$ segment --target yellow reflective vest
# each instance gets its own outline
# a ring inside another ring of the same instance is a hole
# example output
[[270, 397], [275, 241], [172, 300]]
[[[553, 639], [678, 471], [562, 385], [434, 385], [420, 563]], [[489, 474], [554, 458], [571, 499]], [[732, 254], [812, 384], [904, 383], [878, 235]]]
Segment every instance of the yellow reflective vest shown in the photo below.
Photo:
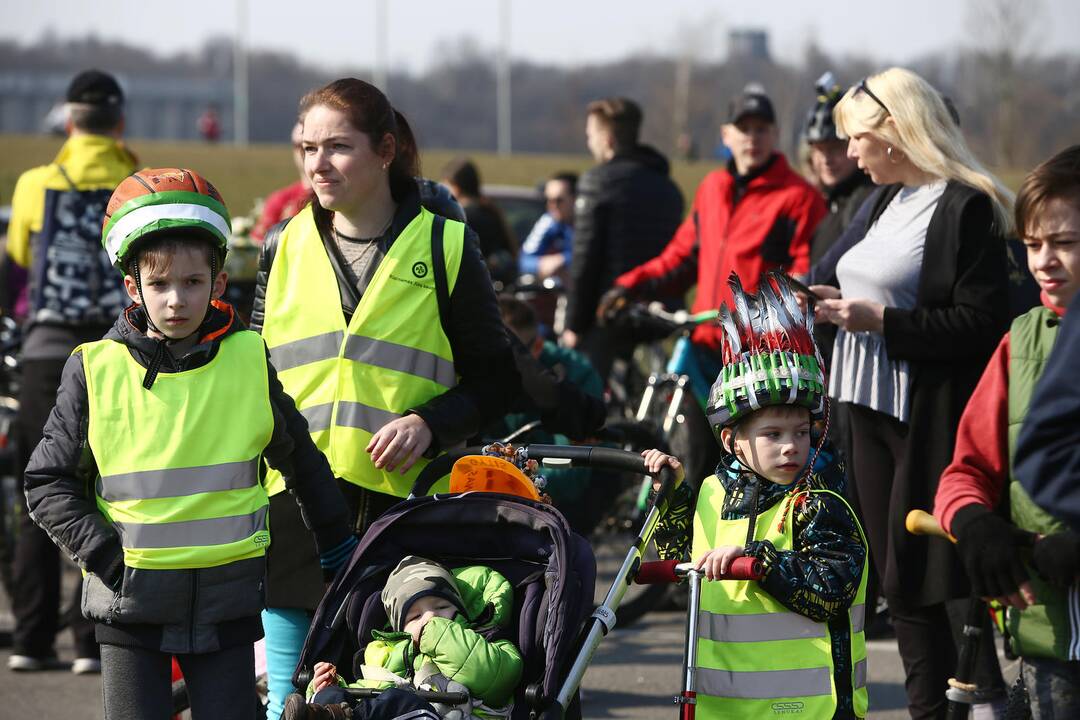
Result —
[[[703, 718], [753, 718], [777, 716], [812, 719], [833, 717], [837, 704], [831, 634], [827, 623], [814, 621], [783, 606], [755, 581], [705, 581], [702, 586], [697, 657], [697, 716]], [[745, 546], [749, 519], [720, 520], [726, 490], [715, 475], [703, 482], [694, 517], [692, 557], [695, 561], [712, 549], [725, 545]], [[865, 560], [857, 596], [847, 612], [850, 633], [851, 685], [853, 689], [855, 714], [862, 718], [867, 712], [866, 669], [866, 647], [863, 633], [867, 571]], [[778, 551], [794, 550], [793, 525], [794, 504], [781, 500], [756, 517], [754, 540], [769, 540]], [[777, 528], [781, 513], [787, 513], [782, 533]], [[828, 493], [844, 501], [831, 491], [813, 490], [818, 493]]]
[[[465, 224], [436, 217], [423, 208], [396, 238], [377, 269], [348, 325], [341, 309], [338, 281], [309, 207], [294, 217], [282, 231], [265, 290], [265, 319], [262, 333], [283, 386], [307, 420], [313, 441], [326, 456], [335, 475], [361, 487], [401, 497], [406, 496], [426, 461], [417, 462], [407, 474], [376, 469], [365, 449], [375, 432], [386, 424], [453, 387], [457, 381], [452, 350], [441, 323], [433, 270], [432, 234], [441, 224], [448, 294], [454, 289], [463, 250]], [[285, 488], [281, 475], [272, 469], [267, 474], [267, 488], [272, 496]]]
[[95, 491], [97, 506], [121, 536], [125, 566], [142, 569], [173, 570], [213, 567], [263, 555], [271, 539], [267, 527], [268, 496], [259, 479], [259, 460], [272, 435], [274, 424], [270, 401], [264, 343], [256, 333], [241, 330], [226, 337], [209, 364], [180, 373], [160, 373], [149, 391], [142, 386], [145, 370], [119, 341], [105, 340], [81, 345], [89, 405], [88, 441], [100, 472]]

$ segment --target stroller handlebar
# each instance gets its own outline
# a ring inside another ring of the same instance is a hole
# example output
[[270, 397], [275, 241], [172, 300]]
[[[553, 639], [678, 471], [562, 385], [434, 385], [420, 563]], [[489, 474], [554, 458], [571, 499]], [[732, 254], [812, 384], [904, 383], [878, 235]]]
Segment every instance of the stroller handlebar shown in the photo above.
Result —
[[[605, 447], [533, 444], [525, 446], [528, 458], [542, 462], [546, 459], [555, 460], [569, 460], [572, 467], [591, 467], [647, 475], [651, 474], [647, 468], [641, 455], [634, 452]], [[454, 448], [434, 459], [418, 474], [411, 491], [411, 496], [420, 497], [428, 494], [436, 482], [449, 473], [455, 462], [464, 456], [482, 454], [482, 447]], [[657, 477], [661, 485], [654, 501], [662, 513], [666, 512], [672, 493], [676, 487], [674, 472], [668, 467], [664, 467]]]
[[[696, 570], [693, 563], [680, 563], [675, 560], [666, 560], [643, 563], [634, 579], [635, 584], [653, 584], [676, 583]], [[743, 556], [735, 559], [727, 572], [717, 579], [724, 580], [759, 580], [764, 576], [761, 562], [756, 558]]]
[[[404, 689], [421, 699], [431, 703], [437, 703], [451, 705], [463, 705], [470, 702], [470, 695], [465, 692], [450, 692], [423, 690], [408, 688]], [[374, 698], [385, 690], [374, 688], [346, 688], [346, 693], [353, 698], [362, 699]]]

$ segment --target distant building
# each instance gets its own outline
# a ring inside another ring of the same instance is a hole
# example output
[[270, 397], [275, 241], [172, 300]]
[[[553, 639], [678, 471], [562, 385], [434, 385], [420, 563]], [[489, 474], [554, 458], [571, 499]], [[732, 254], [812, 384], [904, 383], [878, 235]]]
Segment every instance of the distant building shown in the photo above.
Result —
[[737, 29], [729, 31], [728, 39], [728, 59], [735, 59], [765, 61], [771, 60], [768, 44], [768, 31], [760, 29]]
[[[153, 139], [198, 139], [197, 120], [209, 104], [220, 108], [221, 138], [233, 138], [232, 86], [230, 81], [161, 76], [139, 77], [116, 74], [125, 93], [126, 136]], [[30, 134], [42, 132], [47, 118], [57, 103], [62, 101], [68, 85], [75, 72], [35, 71], [9, 71], [0, 71], [0, 133], [15, 133]]]

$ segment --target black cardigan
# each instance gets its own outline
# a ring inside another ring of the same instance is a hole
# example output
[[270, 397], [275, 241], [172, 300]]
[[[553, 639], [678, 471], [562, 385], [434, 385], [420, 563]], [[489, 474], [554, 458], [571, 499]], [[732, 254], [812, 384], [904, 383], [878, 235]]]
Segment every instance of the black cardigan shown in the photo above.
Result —
[[[889, 358], [909, 361], [912, 377], [907, 454], [897, 481], [891, 489], [888, 563], [880, 570], [887, 597], [901, 598], [914, 605], [928, 605], [969, 594], [965, 573], [952, 546], [943, 540], [908, 535], [903, 524], [909, 509], [931, 509], [941, 473], [952, 460], [959, 418], [998, 341], [1007, 329], [1010, 318], [1006, 244], [996, 225], [991, 200], [985, 193], [957, 182], [949, 182], [929, 222], [914, 309], [885, 308], [884, 337]], [[876, 196], [870, 223], [871, 227], [902, 187], [895, 184]]]

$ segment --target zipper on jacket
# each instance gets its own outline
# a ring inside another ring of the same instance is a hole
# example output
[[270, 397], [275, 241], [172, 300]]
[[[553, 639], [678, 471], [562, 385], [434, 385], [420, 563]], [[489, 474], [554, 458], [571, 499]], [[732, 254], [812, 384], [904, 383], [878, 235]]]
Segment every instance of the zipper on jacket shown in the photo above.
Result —
[[197, 595], [197, 586], [198, 588], [197, 576], [198, 570], [192, 568], [191, 573], [191, 595], [189, 621], [189, 647], [188, 652], [195, 653], [195, 648], [196, 615]]

